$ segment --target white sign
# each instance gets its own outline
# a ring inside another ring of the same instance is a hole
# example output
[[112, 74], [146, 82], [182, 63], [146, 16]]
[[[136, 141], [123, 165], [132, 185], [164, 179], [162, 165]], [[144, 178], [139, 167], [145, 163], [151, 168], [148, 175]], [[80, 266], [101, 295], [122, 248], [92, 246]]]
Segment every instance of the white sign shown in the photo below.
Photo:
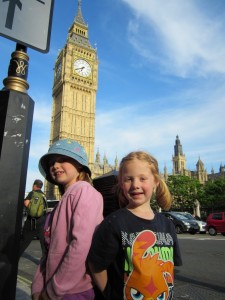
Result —
[[30, 47], [42, 52], [49, 52], [49, 46], [51, 29], [53, 8], [54, 4], [54, 0], [0, 0], [0, 35], [15, 41], [26, 46]]

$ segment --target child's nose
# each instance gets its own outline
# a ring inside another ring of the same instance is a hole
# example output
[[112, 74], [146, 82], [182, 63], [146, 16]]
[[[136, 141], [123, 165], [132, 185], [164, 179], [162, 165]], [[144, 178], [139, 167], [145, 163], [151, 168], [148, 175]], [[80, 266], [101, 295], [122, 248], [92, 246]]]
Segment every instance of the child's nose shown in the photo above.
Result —
[[132, 187], [135, 188], [139, 188], [139, 180], [137, 179], [133, 179], [132, 183]]
[[56, 161], [55, 161], [52, 166], [54, 168], [55, 168], [59, 167], [60, 163]]

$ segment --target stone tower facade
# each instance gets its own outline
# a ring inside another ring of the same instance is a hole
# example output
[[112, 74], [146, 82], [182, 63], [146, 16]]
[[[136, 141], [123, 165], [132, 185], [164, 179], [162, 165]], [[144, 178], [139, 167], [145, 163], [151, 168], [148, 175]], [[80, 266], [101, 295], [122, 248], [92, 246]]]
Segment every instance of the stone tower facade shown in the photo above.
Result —
[[196, 171], [194, 175], [195, 175], [196, 179], [198, 179], [199, 182], [203, 184], [207, 181], [208, 181], [208, 175], [206, 170], [204, 166], [204, 164], [200, 158], [199, 159], [196, 164]]
[[203, 163], [200, 158], [198, 160], [196, 164], [196, 170], [192, 171], [193, 170], [187, 170], [186, 167], [186, 158], [183, 152], [182, 145], [178, 136], [177, 134], [174, 147], [174, 156], [172, 157], [173, 161], [173, 171], [172, 175], [180, 175], [187, 176], [191, 178], [197, 179], [201, 184], [206, 184], [204, 183], [208, 181], [208, 175]]
[[180, 142], [179, 136], [177, 134], [174, 147], [174, 156], [172, 157], [173, 165], [173, 174], [176, 175], [176, 174], [185, 175], [186, 165], [186, 158], [184, 154], [183, 153], [182, 146]]
[[[66, 43], [64, 47], [59, 53], [55, 63], [54, 74], [54, 79], [52, 93], [52, 112], [50, 138], [50, 145], [57, 140], [65, 138], [70, 138], [75, 140], [81, 144], [85, 149], [88, 156], [90, 168], [93, 172], [94, 164], [95, 124], [96, 104], [96, 95], [98, 84], [98, 65], [97, 50], [91, 46], [88, 36], [88, 27], [83, 18], [81, 8], [81, 0], [78, 0], [78, 9], [72, 25], [69, 29]], [[50, 184], [46, 183], [45, 191], [48, 198], [55, 198], [56, 188]]]
[[50, 144], [59, 139], [64, 138], [70, 138], [75, 140], [83, 145], [88, 155], [90, 167], [92, 167], [94, 162], [95, 123], [96, 99], [96, 94], [98, 82], [98, 62], [96, 49], [91, 46], [88, 39], [88, 28], [83, 19], [81, 11], [81, 1], [78, 1], [78, 11], [73, 23], [69, 30], [66, 44], [59, 54], [56, 61], [55, 66], [53, 89], [52, 96], [53, 94], [52, 114], [50, 140]]

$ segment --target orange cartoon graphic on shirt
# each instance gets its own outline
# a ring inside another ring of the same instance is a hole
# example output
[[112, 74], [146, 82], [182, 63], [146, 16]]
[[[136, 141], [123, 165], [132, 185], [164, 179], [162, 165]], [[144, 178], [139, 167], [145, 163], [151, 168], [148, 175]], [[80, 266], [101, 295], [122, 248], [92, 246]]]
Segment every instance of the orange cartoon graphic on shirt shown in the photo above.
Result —
[[133, 268], [125, 284], [124, 291], [124, 298], [127, 300], [171, 300], [173, 297], [173, 288], [174, 284], [173, 275], [173, 269], [174, 265], [170, 260], [164, 261], [159, 258], [159, 253], [157, 252], [151, 255], [149, 249], [155, 245], [156, 239], [156, 235], [151, 231], [147, 230], [140, 233], [135, 239], [133, 243], [131, 256]]

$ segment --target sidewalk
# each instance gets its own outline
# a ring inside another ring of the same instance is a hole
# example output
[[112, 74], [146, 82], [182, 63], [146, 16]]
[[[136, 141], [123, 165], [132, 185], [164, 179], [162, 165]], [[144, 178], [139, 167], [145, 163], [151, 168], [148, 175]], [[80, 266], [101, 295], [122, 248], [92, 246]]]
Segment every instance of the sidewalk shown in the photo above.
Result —
[[30, 300], [31, 298], [31, 292], [30, 285], [31, 287], [31, 282], [27, 280], [24, 280], [24, 278], [18, 275], [17, 280], [16, 296], [16, 300]]
[[16, 291], [16, 300], [30, 300], [31, 298], [31, 285], [35, 271], [37, 268], [39, 262], [41, 251], [40, 243], [39, 240], [33, 240], [32, 242], [20, 258], [18, 266], [17, 284]]

